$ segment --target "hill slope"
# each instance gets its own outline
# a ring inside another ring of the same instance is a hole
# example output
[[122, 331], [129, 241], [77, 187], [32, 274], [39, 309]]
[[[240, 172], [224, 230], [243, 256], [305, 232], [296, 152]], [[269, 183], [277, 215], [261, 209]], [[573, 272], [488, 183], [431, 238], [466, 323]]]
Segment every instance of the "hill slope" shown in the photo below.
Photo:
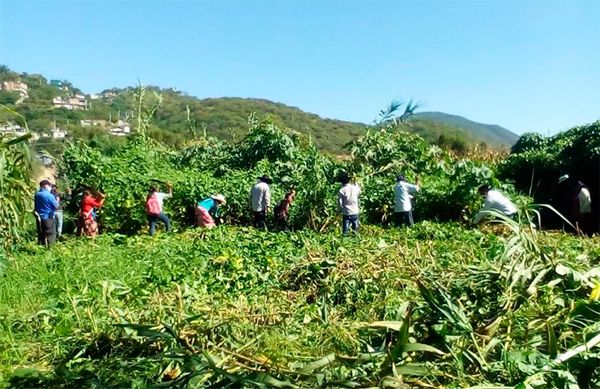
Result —
[[[321, 150], [336, 153], [343, 152], [343, 146], [366, 132], [366, 124], [324, 118], [312, 113], [305, 112], [298, 108], [263, 99], [230, 97], [199, 99], [174, 90], [148, 87], [163, 96], [151, 133], [153, 137], [170, 144], [181, 144], [190, 138], [187, 107], [191, 109], [191, 117], [208, 135], [231, 141], [239, 140], [248, 131], [247, 118], [254, 111], [260, 118], [268, 116], [274, 123], [309, 135]], [[111, 89], [93, 99], [87, 96], [88, 110], [71, 110], [53, 107], [53, 98], [66, 98], [82, 92], [66, 80], [60, 81], [59, 87], [49, 81], [41, 75], [14, 72], [0, 65], [0, 80], [20, 80], [29, 86], [29, 97], [16, 105], [16, 97], [0, 90], [0, 102], [14, 109], [26, 118], [32, 131], [44, 133], [55, 126], [67, 130], [71, 137], [93, 139], [98, 143], [114, 143], [108, 138], [107, 128], [111, 127], [109, 121], [116, 123], [119, 118], [132, 122], [131, 115], [134, 107], [133, 88]], [[504, 128], [474, 122], [462, 117], [434, 112], [419, 113], [405, 129], [420, 135], [429, 142], [460, 150], [465, 148], [470, 143], [484, 142], [491, 146], [512, 145], [519, 137]], [[89, 119], [105, 121], [104, 127], [96, 126], [81, 127], [80, 121]], [[15, 119], [5, 112], [0, 112], [0, 124]]]
[[518, 140], [519, 136], [507, 129], [497, 125], [485, 124], [469, 120], [461, 116], [448, 114], [440, 112], [422, 112], [415, 114], [416, 118], [429, 121], [446, 124], [463, 130], [470, 134], [475, 141], [482, 141], [492, 146], [512, 146]]

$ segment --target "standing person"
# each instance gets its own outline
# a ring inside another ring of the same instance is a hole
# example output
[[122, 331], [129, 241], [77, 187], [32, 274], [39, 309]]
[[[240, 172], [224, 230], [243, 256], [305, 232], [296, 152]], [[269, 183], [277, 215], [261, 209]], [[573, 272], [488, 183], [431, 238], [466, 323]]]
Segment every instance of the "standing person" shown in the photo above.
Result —
[[78, 219], [78, 228], [77, 235], [80, 236], [82, 235], [92, 237], [98, 236], [98, 228], [96, 210], [102, 207], [106, 196], [100, 192], [94, 192], [90, 189], [85, 189], [83, 192], [83, 196], [80, 208], [80, 213]]
[[359, 203], [358, 199], [362, 189], [356, 184], [350, 183], [350, 177], [344, 173], [340, 179], [342, 186], [338, 194], [338, 202], [339, 208], [342, 214], [342, 231], [343, 235], [348, 234], [350, 228], [357, 233], [359, 226]]
[[61, 239], [60, 238], [62, 234], [63, 222], [63, 217], [64, 201], [70, 201], [71, 197], [71, 190], [69, 189], [66, 190], [65, 193], [60, 193], [58, 187], [55, 185], [53, 185], [51, 193], [54, 195], [58, 203], [58, 207], [55, 212], [55, 225], [56, 229], [57, 239]]
[[505, 196], [499, 191], [492, 189], [487, 185], [481, 185], [478, 190], [479, 194], [485, 198], [485, 201], [483, 206], [474, 218], [473, 223], [478, 224], [483, 220], [486, 215], [489, 215], [489, 211], [496, 211], [503, 214], [508, 217], [513, 218], [515, 217], [518, 211], [515, 205]]
[[59, 205], [51, 191], [52, 184], [47, 180], [42, 180], [40, 183], [40, 189], [35, 193], [34, 200], [35, 207], [34, 212], [36, 219], [36, 225], [38, 241], [38, 244], [47, 246], [48, 247], [56, 241], [56, 233], [54, 223], [54, 214]]
[[[560, 213], [572, 223], [575, 228], [577, 233], [586, 233], [591, 231], [591, 195], [588, 188], [580, 181], [566, 174], [559, 178], [558, 183], [558, 201], [557, 208]], [[563, 222], [563, 228], [565, 227]]]
[[266, 229], [266, 217], [270, 204], [271, 195], [269, 186], [272, 182], [271, 178], [265, 175], [264, 175], [257, 180], [259, 180], [252, 188], [250, 192], [251, 207], [253, 214], [253, 224], [255, 228]]
[[171, 227], [169, 218], [163, 211], [163, 203], [165, 198], [172, 198], [172, 185], [168, 182], [167, 187], [168, 192], [166, 193], [158, 191], [159, 187], [155, 186], [150, 187], [148, 195], [146, 199], [146, 211], [148, 216], [149, 228], [149, 232], [150, 236], [154, 236], [157, 222], [160, 221], [165, 225], [166, 232], [169, 232]]
[[289, 231], [289, 225], [288, 221], [289, 217], [289, 209], [295, 198], [296, 193], [294, 189], [292, 189], [288, 192], [287, 192], [284, 198], [274, 209], [274, 216], [276, 223], [277, 228], [282, 231]]
[[195, 210], [196, 222], [197, 226], [201, 227], [205, 227], [210, 229], [216, 226], [214, 218], [218, 218], [220, 209], [219, 206], [226, 204], [226, 200], [224, 196], [220, 194], [216, 194], [218, 195], [213, 195], [208, 198], [198, 202], [198, 204]]
[[411, 227], [414, 223], [412, 212], [411, 195], [419, 191], [420, 189], [420, 181], [418, 176], [416, 179], [416, 184], [408, 183], [403, 175], [399, 175], [397, 178], [397, 182], [394, 188], [395, 200], [395, 205], [394, 209], [395, 215], [395, 223], [397, 227], [404, 225]]

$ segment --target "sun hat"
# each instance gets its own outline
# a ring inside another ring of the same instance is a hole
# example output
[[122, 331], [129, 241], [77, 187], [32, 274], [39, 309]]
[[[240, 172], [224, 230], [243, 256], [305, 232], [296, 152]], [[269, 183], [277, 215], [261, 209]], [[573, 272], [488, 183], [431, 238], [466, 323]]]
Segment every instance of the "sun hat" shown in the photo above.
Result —
[[215, 194], [217, 195], [212, 195], [210, 196], [212, 199], [221, 203], [224, 204], [226, 203], [226, 201], [225, 197], [221, 194]]
[[567, 174], [563, 175], [558, 179], [558, 184], [559, 184], [569, 179], [569, 175]]

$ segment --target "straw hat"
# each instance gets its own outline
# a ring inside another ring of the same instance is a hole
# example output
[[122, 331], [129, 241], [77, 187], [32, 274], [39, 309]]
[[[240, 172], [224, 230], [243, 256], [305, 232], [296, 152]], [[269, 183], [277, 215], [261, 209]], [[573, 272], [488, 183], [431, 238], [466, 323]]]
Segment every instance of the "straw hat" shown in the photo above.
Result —
[[225, 205], [226, 201], [225, 197], [221, 194], [218, 194], [214, 195], [209, 196], [216, 201]]

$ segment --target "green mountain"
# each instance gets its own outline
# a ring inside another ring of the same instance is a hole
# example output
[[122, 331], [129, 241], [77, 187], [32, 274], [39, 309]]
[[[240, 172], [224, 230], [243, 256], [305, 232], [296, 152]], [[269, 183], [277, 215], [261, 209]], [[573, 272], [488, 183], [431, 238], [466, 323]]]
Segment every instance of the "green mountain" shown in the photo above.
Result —
[[429, 122], [438, 123], [457, 128], [462, 130], [469, 134], [473, 141], [483, 142], [491, 146], [498, 147], [510, 147], [515, 144], [519, 136], [507, 129], [497, 125], [485, 124], [469, 120], [461, 116], [448, 114], [440, 112], [420, 112], [415, 115], [416, 119], [423, 120]]
[[[230, 97], [199, 99], [171, 88], [148, 87], [146, 97], [150, 105], [159, 93], [162, 98], [151, 131], [152, 136], [166, 143], [176, 145], [186, 142], [191, 136], [190, 123], [207, 135], [234, 142], [244, 136], [248, 129], [247, 121], [250, 114], [255, 113], [261, 118], [268, 117], [276, 124], [308, 135], [321, 150], [333, 153], [342, 153], [344, 145], [365, 133], [369, 127], [365, 124], [324, 118], [291, 106], [263, 99]], [[133, 116], [135, 112], [134, 87], [108, 89], [96, 95], [82, 96], [83, 92], [65, 80], [48, 80], [41, 75], [14, 72], [4, 66], [0, 66], [0, 81], [20, 81], [28, 86], [28, 97], [22, 98], [15, 92], [0, 90], [0, 102], [13, 109], [26, 119], [31, 130], [43, 134], [56, 127], [67, 131], [69, 137], [86, 139], [97, 144], [120, 144], [125, 139], [109, 136], [108, 129], [123, 124], [122, 120], [130, 123], [133, 129], [135, 122]], [[519, 137], [504, 128], [474, 122], [459, 116], [430, 112], [425, 112], [418, 115], [402, 128], [419, 134], [428, 142], [459, 151], [465, 150], [469, 144], [483, 142], [494, 147], [513, 144]], [[69, 101], [74, 98], [84, 102], [85, 109], [57, 107], [53, 100]], [[0, 111], [0, 125], [15, 119], [6, 111]], [[50, 144], [54, 146], [61, 141], [43, 137], [39, 142], [44, 145]]]

